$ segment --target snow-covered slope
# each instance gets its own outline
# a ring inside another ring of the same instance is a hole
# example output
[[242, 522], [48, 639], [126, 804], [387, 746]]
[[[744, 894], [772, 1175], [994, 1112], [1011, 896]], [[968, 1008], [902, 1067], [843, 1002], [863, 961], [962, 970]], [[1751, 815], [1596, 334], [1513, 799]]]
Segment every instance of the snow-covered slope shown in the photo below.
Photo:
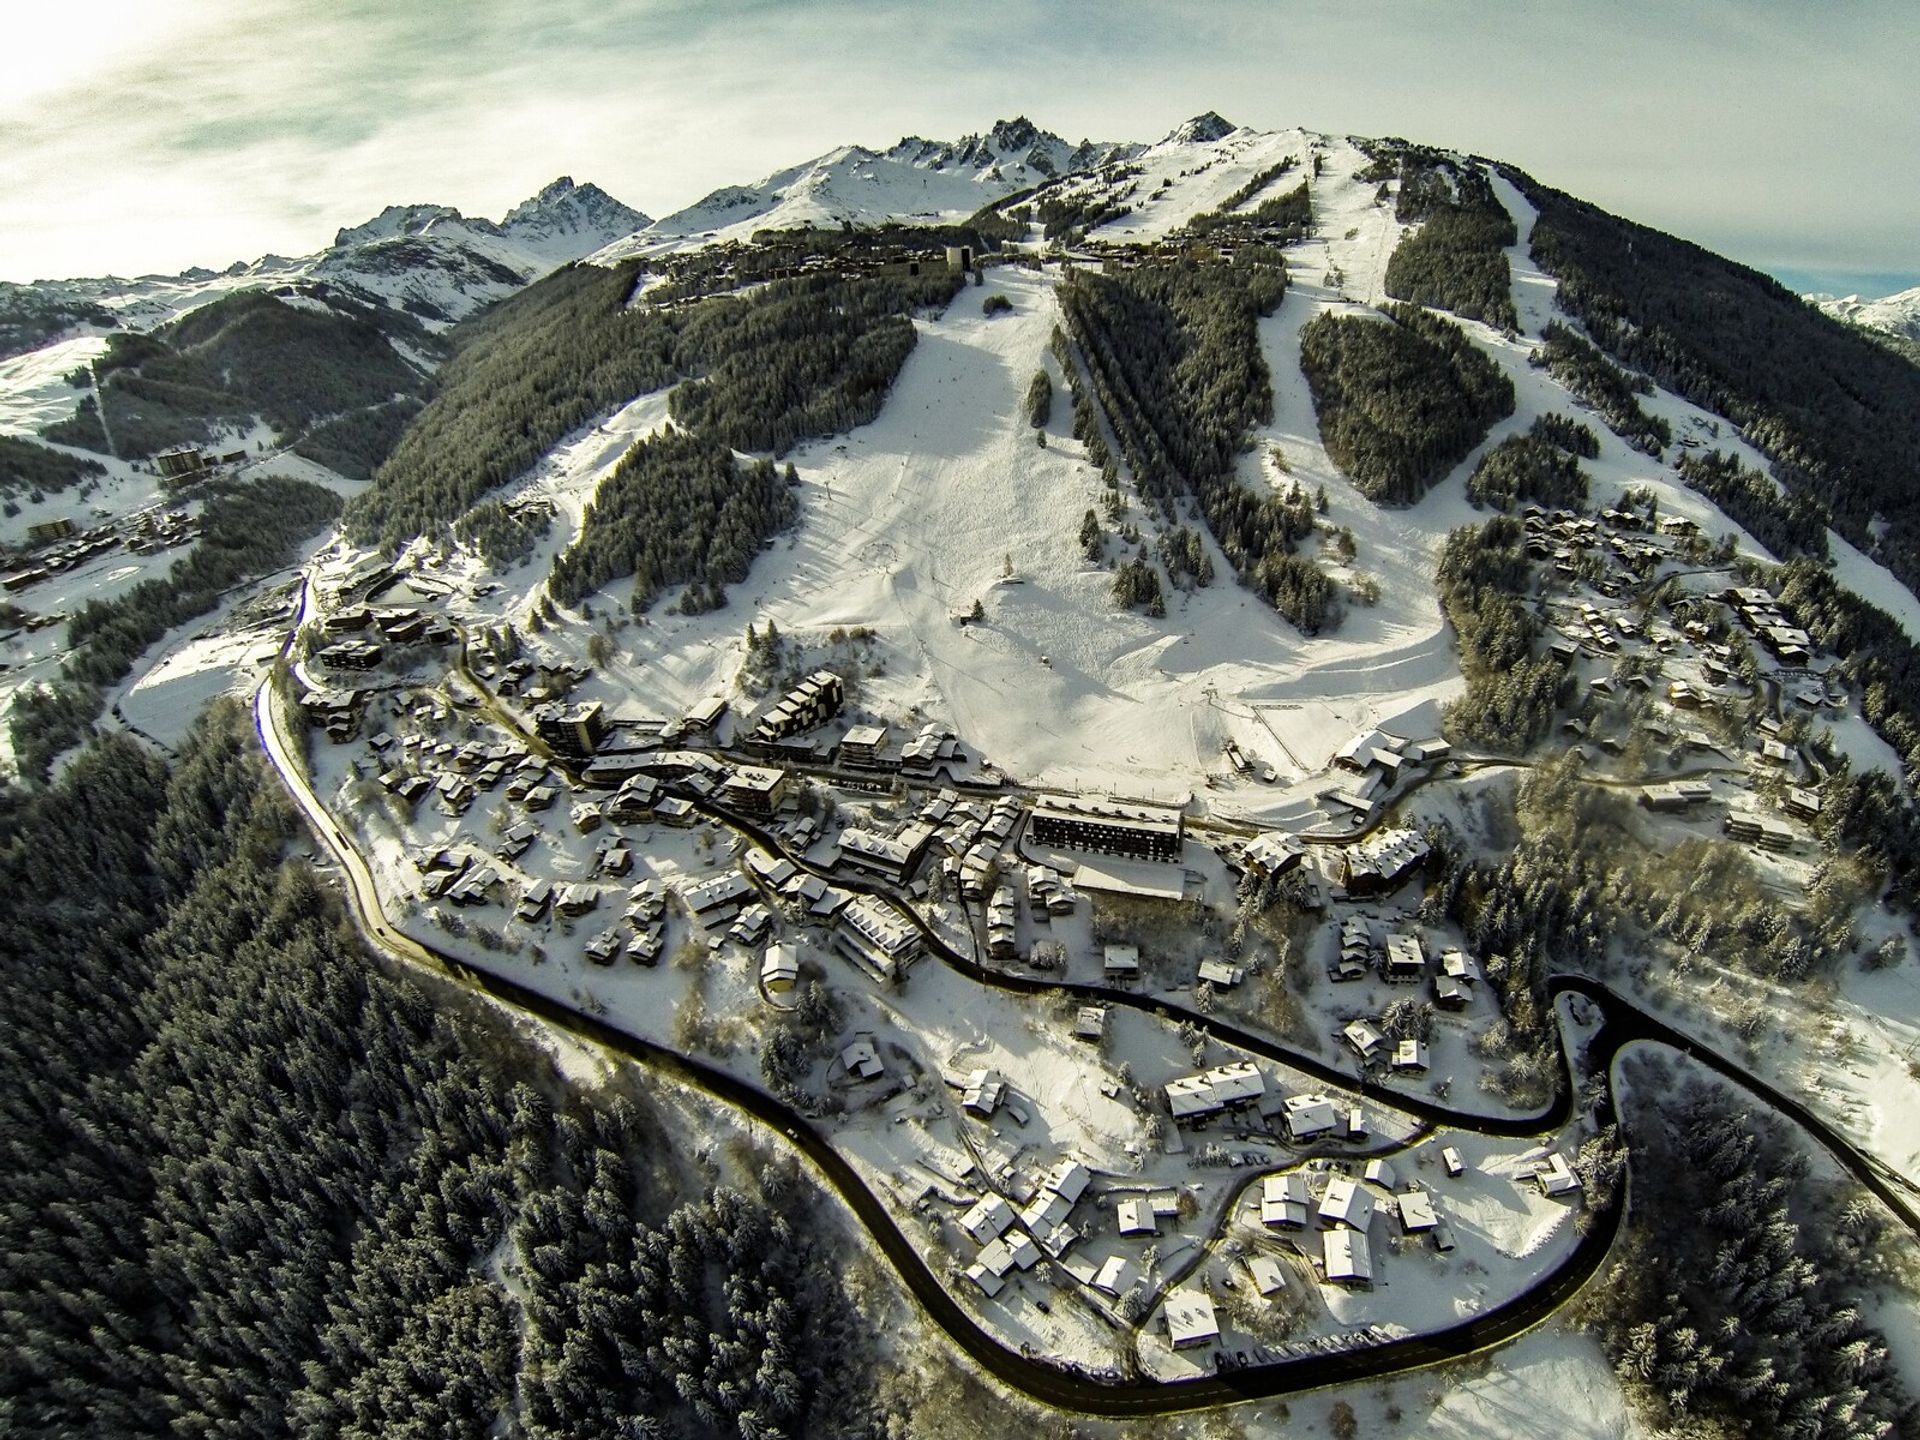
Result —
[[0, 285], [0, 315], [80, 311], [100, 318], [77, 318], [47, 342], [114, 328], [149, 330], [236, 289], [292, 290], [303, 283], [322, 282], [361, 302], [403, 309], [437, 329], [651, 222], [598, 188], [563, 177], [516, 207], [499, 224], [438, 205], [390, 206], [365, 224], [341, 229], [329, 248], [299, 259], [271, 255], [216, 271], [198, 267], [172, 276], [108, 277]]
[[754, 184], [727, 186], [603, 251], [596, 259], [611, 261], [627, 255], [712, 240], [745, 239], [758, 229], [819, 225], [940, 222], [962, 220], [985, 205], [1052, 180], [1130, 158], [1139, 146], [1082, 141], [1077, 146], [1020, 118], [996, 123], [989, 131], [948, 143], [909, 135], [883, 152], [852, 144], [765, 177]]
[[1863, 300], [1857, 295], [1839, 298], [1827, 295], [1812, 295], [1805, 297], [1827, 314], [1870, 329], [1879, 330], [1904, 339], [1920, 342], [1920, 286], [1876, 300]]

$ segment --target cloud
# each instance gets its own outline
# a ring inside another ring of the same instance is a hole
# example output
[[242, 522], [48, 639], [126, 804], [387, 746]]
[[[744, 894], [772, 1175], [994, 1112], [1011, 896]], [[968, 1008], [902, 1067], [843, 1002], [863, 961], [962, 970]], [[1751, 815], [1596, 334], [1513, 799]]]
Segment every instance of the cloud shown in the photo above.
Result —
[[1920, 161], [1920, 115], [1903, 58], [1920, 51], [1920, 10], [1896, 2], [1804, 7], [1777, 0], [1620, 0], [1604, 7], [1559, 0], [1354, 4], [1341, 0], [1090, 3], [887, 4], [565, 0], [318, 4], [305, 0], [96, 0], [78, 20], [50, 11], [40, 32], [0, 67], [0, 277], [159, 269], [311, 249], [390, 202], [431, 200], [494, 216], [560, 172], [573, 173], [656, 215], [849, 141], [883, 145], [907, 132], [950, 137], [1019, 111], [1071, 138], [1153, 138], [1208, 107], [1242, 123], [1409, 136], [1498, 156], [1604, 205], [1763, 265], [1885, 272], [1919, 271], [1920, 197], [1906, 181]]

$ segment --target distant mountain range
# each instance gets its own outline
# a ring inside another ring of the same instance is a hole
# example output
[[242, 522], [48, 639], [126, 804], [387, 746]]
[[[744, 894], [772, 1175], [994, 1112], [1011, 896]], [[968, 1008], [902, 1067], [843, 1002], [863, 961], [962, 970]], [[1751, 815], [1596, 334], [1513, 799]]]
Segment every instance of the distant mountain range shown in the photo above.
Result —
[[0, 285], [0, 359], [78, 334], [121, 329], [148, 331], [237, 290], [262, 289], [286, 298], [323, 285], [368, 305], [405, 311], [432, 329], [440, 329], [563, 265], [651, 224], [649, 217], [616, 200], [598, 187], [562, 177], [513, 209], [498, 223], [439, 205], [390, 206], [365, 224], [341, 229], [330, 247], [299, 259], [271, 255], [216, 271], [197, 267], [173, 276], [113, 277]]
[[1920, 343], [1920, 286], [1876, 300], [1863, 300], [1860, 296], [1836, 297], [1825, 295], [1812, 295], [1805, 297], [1829, 315], [1867, 328], [1881, 331], [1902, 339]]

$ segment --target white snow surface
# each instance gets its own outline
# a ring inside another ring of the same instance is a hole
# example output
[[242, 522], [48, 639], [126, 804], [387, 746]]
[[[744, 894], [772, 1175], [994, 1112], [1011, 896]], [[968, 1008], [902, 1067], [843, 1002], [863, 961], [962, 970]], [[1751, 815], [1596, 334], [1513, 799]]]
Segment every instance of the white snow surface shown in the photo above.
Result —
[[1827, 295], [1810, 295], [1805, 298], [1824, 312], [1836, 318], [1906, 339], [1920, 341], [1920, 286], [1875, 300], [1866, 300], [1858, 295], [1835, 297]]

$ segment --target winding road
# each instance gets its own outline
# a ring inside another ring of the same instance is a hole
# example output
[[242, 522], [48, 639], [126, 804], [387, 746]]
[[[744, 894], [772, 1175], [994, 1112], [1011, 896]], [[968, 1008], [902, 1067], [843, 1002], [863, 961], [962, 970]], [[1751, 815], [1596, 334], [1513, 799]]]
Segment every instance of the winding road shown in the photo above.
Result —
[[[1601, 1268], [1621, 1223], [1625, 1196], [1592, 1213], [1590, 1225], [1560, 1265], [1523, 1293], [1492, 1309], [1440, 1330], [1331, 1353], [1320, 1351], [1181, 1380], [1105, 1379], [1019, 1354], [1003, 1345], [962, 1307], [890, 1210], [807, 1117], [728, 1071], [655, 1044], [501, 975], [484, 971], [401, 932], [386, 919], [371, 871], [355, 845], [315, 794], [294, 754], [278, 692], [270, 680], [255, 695], [256, 721], [266, 754], [308, 824], [342, 868], [351, 915], [367, 942], [392, 962], [455, 978], [499, 1002], [653, 1068], [752, 1117], [800, 1149], [857, 1217], [928, 1315], [960, 1349], [1012, 1390], [1059, 1409], [1110, 1418], [1178, 1413], [1384, 1377], [1456, 1359], [1510, 1340], [1549, 1318]], [[1548, 981], [1549, 994], [1579, 993], [1600, 1006], [1605, 1020], [1587, 1044], [1582, 1069], [1607, 1078], [1603, 1112], [1612, 1110], [1611, 1064], [1623, 1046], [1641, 1040], [1680, 1049], [1794, 1120], [1919, 1235], [1912, 1186], [1848, 1143], [1806, 1108], [1586, 977], [1557, 974]], [[1159, 999], [1097, 985], [1043, 981], [989, 970], [951, 948], [914, 910], [877, 886], [853, 886], [884, 898], [917, 926], [935, 957], [977, 983], [1023, 994], [1063, 992], [1199, 1026], [1214, 1038], [1352, 1091], [1354, 1079], [1331, 1065], [1219, 1019]], [[1560, 1128], [1572, 1111], [1574, 1057], [1565, 1054], [1555, 1101], [1533, 1117], [1486, 1116], [1394, 1093], [1386, 1103], [1434, 1124], [1505, 1136], [1535, 1136]], [[777, 854], [777, 841], [743, 818], [714, 810], [715, 817]]]

